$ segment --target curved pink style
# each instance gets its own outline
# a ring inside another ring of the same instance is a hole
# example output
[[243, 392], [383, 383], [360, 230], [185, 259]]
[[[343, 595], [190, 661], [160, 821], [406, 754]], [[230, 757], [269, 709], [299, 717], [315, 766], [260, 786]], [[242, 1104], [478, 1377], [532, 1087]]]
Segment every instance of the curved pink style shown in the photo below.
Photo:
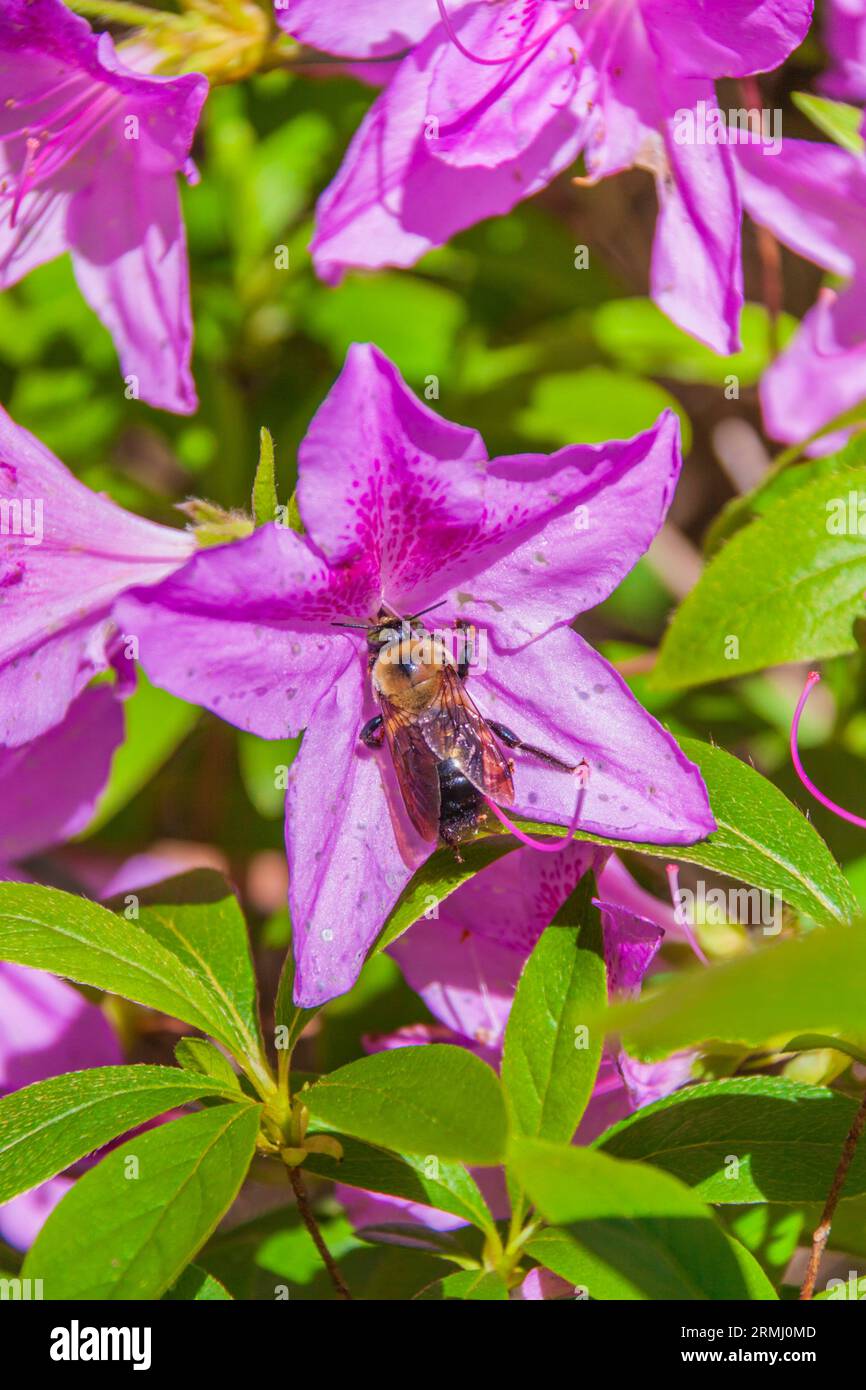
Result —
[[694, 953], [704, 966], [709, 965], [709, 961], [702, 949], [698, 941], [691, 923], [685, 913], [680, 911], [679, 896], [679, 870], [677, 864], [667, 864], [666, 871], [670, 893], [677, 923], [681, 926], [689, 944]]
[[488, 797], [484, 798], [487, 804], [502, 825], [523, 844], [539, 852], [558, 853], [565, 849], [571, 842], [578, 825], [582, 808], [584, 795], [589, 776], [589, 766], [584, 762], [574, 771], [580, 786], [572, 819], [565, 837], [558, 843], [553, 845], [536, 840], [518, 828], [498, 806]]
[[858, 827], [866, 829], [866, 819], [843, 808], [826, 796], [812, 781], [803, 767], [798, 748], [798, 733], [800, 720], [811, 691], [821, 678], [818, 672], [813, 671], [809, 674], [793, 716], [790, 738], [790, 749], [793, 764], [799, 778], [810, 793], [824, 806], [837, 816]]

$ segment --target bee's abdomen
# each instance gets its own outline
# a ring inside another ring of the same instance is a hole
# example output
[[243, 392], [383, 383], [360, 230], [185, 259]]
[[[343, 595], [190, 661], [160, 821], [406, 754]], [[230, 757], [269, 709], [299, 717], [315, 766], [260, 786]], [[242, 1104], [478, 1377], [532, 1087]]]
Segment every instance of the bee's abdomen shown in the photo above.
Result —
[[447, 844], [455, 844], [472, 836], [476, 831], [481, 813], [485, 809], [482, 795], [468, 779], [453, 759], [440, 761], [437, 768], [440, 791], [440, 837]]

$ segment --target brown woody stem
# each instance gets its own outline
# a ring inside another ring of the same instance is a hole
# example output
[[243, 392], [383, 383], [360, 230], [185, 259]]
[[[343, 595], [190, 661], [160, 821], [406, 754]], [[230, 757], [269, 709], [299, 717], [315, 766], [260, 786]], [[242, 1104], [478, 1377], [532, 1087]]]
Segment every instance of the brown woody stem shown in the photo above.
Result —
[[811, 1252], [806, 1274], [800, 1293], [800, 1300], [808, 1300], [812, 1298], [820, 1264], [829, 1236], [836, 1207], [841, 1197], [848, 1172], [860, 1139], [866, 1127], [866, 1092], [865, 1092], [844, 1143], [840, 1158], [819, 1224], [814, 1233]]
[[300, 1214], [327, 1270], [339, 1298], [351, 1302], [352, 1295], [333, 1257], [328, 1249], [315, 1218], [299, 1169], [290, 1167], [288, 1173]]

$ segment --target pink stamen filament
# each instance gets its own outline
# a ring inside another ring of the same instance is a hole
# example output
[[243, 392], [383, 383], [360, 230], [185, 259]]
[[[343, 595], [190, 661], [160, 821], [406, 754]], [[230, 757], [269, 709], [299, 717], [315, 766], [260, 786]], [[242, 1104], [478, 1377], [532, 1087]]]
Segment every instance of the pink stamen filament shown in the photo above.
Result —
[[502, 66], [507, 65], [524, 56], [536, 53], [553, 36], [572, 19], [572, 15], [568, 13], [537, 38], [507, 55], [492, 57], [485, 57], [474, 53], [463, 44], [453, 25], [446, 7], [445, 0], [436, 0], [442, 22], [451, 41], [461, 54], [469, 60], [479, 65], [488, 66]]
[[791, 726], [790, 741], [791, 758], [796, 772], [802, 783], [816, 800], [835, 815], [860, 828], [866, 829], [866, 819], [845, 809], [826, 796], [814, 783], [805, 771], [799, 754], [798, 741], [799, 725], [804, 708], [813, 688], [821, 679], [820, 674], [814, 671], [809, 673], [802, 693], [796, 707]]
[[688, 919], [679, 901], [680, 892], [679, 883], [679, 870], [677, 864], [670, 864], [665, 867], [676, 920], [681, 927], [693, 952], [703, 965], [709, 965], [709, 961], [702, 949], [693, 930], [693, 925]]
[[[111, 117], [118, 105], [118, 94], [110, 89], [105, 90], [93, 101], [88, 100], [88, 91], [79, 89], [74, 97], [50, 116], [53, 122], [68, 116], [65, 124], [52, 131], [44, 121], [22, 127], [18, 133], [25, 135], [25, 151], [19, 175], [12, 195], [13, 199], [9, 223], [14, 228], [23, 197], [40, 181], [58, 172]], [[31, 133], [35, 126], [41, 127], [42, 133], [38, 136]], [[57, 91], [62, 90], [70, 84], [62, 83]]]
[[524, 845], [540, 852], [551, 853], [559, 853], [568, 847], [578, 826], [582, 809], [583, 800], [589, 776], [589, 766], [584, 762], [574, 771], [580, 785], [574, 813], [565, 837], [555, 844], [544, 843], [524, 833], [488, 796], [484, 798], [487, 804], [501, 824]]

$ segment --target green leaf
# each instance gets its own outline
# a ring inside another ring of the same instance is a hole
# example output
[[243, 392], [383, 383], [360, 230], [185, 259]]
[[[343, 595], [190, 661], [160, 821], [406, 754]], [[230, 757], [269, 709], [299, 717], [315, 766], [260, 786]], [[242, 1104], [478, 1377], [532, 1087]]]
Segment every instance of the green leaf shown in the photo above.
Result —
[[[821, 1201], [829, 1191], [847, 1133], [857, 1112], [856, 1102], [827, 1088], [802, 1085], [772, 1076], [739, 1077], [691, 1087], [637, 1111], [596, 1140], [600, 1150], [617, 1158], [642, 1160], [660, 1167], [689, 1185], [709, 1204]], [[866, 1151], [855, 1155], [844, 1188], [847, 1197], [866, 1192]]]
[[751, 1301], [778, 1301], [779, 1295], [759, 1262], [751, 1252], [738, 1240], [726, 1232], [726, 1236], [729, 1246], [737, 1261], [746, 1290], [745, 1297]]
[[335, 1136], [343, 1147], [343, 1159], [339, 1162], [325, 1155], [311, 1154], [304, 1162], [305, 1170], [342, 1184], [407, 1200], [451, 1213], [485, 1231], [490, 1231], [494, 1225], [493, 1218], [475, 1181], [461, 1164], [437, 1160], [432, 1164], [426, 1156], [394, 1153], [360, 1141], [338, 1132]]
[[275, 520], [277, 516], [278, 501], [275, 478], [275, 455], [273, 438], [267, 428], [261, 426], [259, 458], [255, 476], [252, 497], [252, 508], [256, 528]]
[[448, 1275], [429, 1286], [416, 1296], [415, 1301], [432, 1301], [453, 1300], [476, 1301], [508, 1301], [507, 1287], [499, 1275], [493, 1271], [467, 1270]]
[[467, 315], [465, 298], [420, 276], [381, 272], [374, 277], [350, 275], [335, 289], [311, 299], [307, 308], [305, 326], [312, 337], [328, 347], [335, 362], [341, 364], [351, 342], [373, 341], [393, 361], [412, 384], [423, 389], [430, 375], [440, 375], [453, 369], [457, 334]]
[[707, 969], [695, 969], [678, 976], [638, 1003], [617, 1005], [607, 1012], [606, 1027], [625, 1036], [629, 1052], [646, 1059], [658, 1058], [707, 1040], [716, 1040], [751, 1048], [782, 1045], [794, 1032], [838, 1030], [856, 1038], [864, 1032], [862, 980], [866, 977], [866, 929], [859, 927], [816, 929], [803, 938], [791, 938]]
[[176, 1045], [174, 1051], [177, 1062], [184, 1069], [218, 1080], [229, 1093], [240, 1091], [240, 1079], [228, 1059], [211, 1043], [204, 1039], [191, 1037], [181, 1039]]
[[248, 1060], [259, 1079], [267, 1083], [267, 1068], [259, 1023], [256, 981], [244, 917], [234, 893], [221, 875], [211, 870], [195, 870], [139, 892], [139, 927], [153, 940], [174, 953], [208, 993], [214, 1015], [220, 1019], [220, 1041], [226, 1041], [234, 1055]]
[[[697, 845], [665, 846], [643, 843], [626, 846], [657, 858], [699, 864], [765, 891], [778, 893], [785, 901], [820, 923], [849, 922], [857, 911], [856, 898], [828, 848], [806, 817], [771, 783], [743, 761], [714, 746], [689, 738], [678, 739], [684, 753], [700, 768], [719, 829]], [[560, 828], [523, 821], [518, 823], [533, 834], [564, 833]], [[577, 839], [623, 848], [618, 842], [577, 832]]]
[[541, 1214], [555, 1229], [543, 1232], [527, 1242], [527, 1253], [571, 1283], [586, 1289], [591, 1299], [721, 1299], [746, 1297], [746, 1286], [737, 1256], [709, 1210], [691, 1190], [667, 1174], [644, 1164], [622, 1162], [592, 1150], [516, 1137], [509, 1150], [509, 1168], [529, 1194]]
[[[651, 683], [667, 691], [738, 676], [772, 666], [835, 656], [857, 649], [852, 625], [866, 610], [866, 534], [860, 533], [856, 518], [852, 529], [847, 512], [848, 495], [866, 494], [866, 466], [847, 472], [844, 491], [836, 476], [818, 476], [734, 534], [713, 558], [674, 616], [663, 640]], [[838, 535], [834, 527], [846, 528]]]
[[589, 1034], [589, 1044], [583, 1047], [579, 1031], [605, 1003], [607, 995], [601, 915], [591, 902], [596, 888], [592, 875], [586, 875], [539, 939], [521, 975], [509, 1016], [504, 1042], [501, 1077], [513, 1132], [565, 1143], [571, 1139], [591, 1095], [600, 1060], [603, 1040], [600, 1033]]
[[113, 757], [110, 777], [94, 817], [84, 833], [85, 838], [91, 836], [134, 798], [150, 781], [178, 747], [200, 717], [200, 710], [168, 693], [151, 685], [139, 666], [135, 691], [124, 703], [125, 739]]
[[[255, 1219], [235, 1226], [220, 1228], [197, 1258], [197, 1263], [221, 1281], [236, 1300], [257, 1301], [281, 1299], [288, 1293], [291, 1301], [304, 1298], [325, 1299], [335, 1295], [319, 1255], [296, 1207], [292, 1204], [278, 1207]], [[375, 1251], [357, 1238], [345, 1215], [316, 1211], [317, 1221], [329, 1250], [346, 1275], [353, 1293], [357, 1293], [353, 1268], [346, 1263], [348, 1255], [363, 1251], [372, 1256]], [[433, 1276], [442, 1270], [441, 1262], [437, 1260]], [[375, 1255], [387, 1258], [387, 1252], [377, 1250]], [[289, 1184], [283, 1177], [282, 1181], [288, 1193]]]
[[805, 92], [793, 92], [790, 97], [795, 106], [812, 121], [814, 125], [838, 145], [856, 155], [862, 155], [866, 146], [860, 131], [863, 120], [863, 111], [858, 107]]
[[[600, 346], [606, 353], [636, 373], [722, 387], [729, 376], [735, 375], [742, 386], [754, 385], [770, 362], [770, 339], [767, 310], [761, 305], [745, 304], [741, 317], [742, 352], [728, 356], [719, 355], [679, 328], [648, 298], [607, 299], [593, 314], [593, 333]], [[780, 345], [784, 346], [797, 328], [797, 321], [788, 314], [781, 316], [779, 328]]]
[[232, 1296], [221, 1282], [195, 1264], [189, 1264], [177, 1281], [163, 1296], [163, 1301], [232, 1301]]
[[599, 443], [614, 438], [626, 438], [652, 428], [660, 414], [667, 409], [673, 410], [680, 418], [683, 440], [683, 453], [687, 452], [691, 442], [691, 427], [688, 417], [674, 397], [655, 383], [627, 373], [596, 366], [573, 372], [554, 373], [537, 378], [533, 386], [529, 405], [517, 418], [518, 428], [526, 439], [556, 446], [571, 444], [577, 438], [588, 443]]
[[0, 1203], [39, 1184], [125, 1132], [162, 1113], [205, 1096], [225, 1097], [228, 1089], [224, 1082], [205, 1076], [194, 1076], [175, 1068], [144, 1065], [104, 1067], [61, 1075], [27, 1086], [0, 1099]]
[[506, 1124], [504, 1101], [497, 1076], [483, 1061], [461, 1047], [437, 1044], [381, 1052], [352, 1062], [318, 1081], [301, 1094], [312, 1115], [358, 1138], [404, 1152], [481, 1165], [496, 1165], [504, 1155]]
[[137, 1136], [104, 1157], [98, 1166], [84, 1175], [55, 1208], [29, 1252], [24, 1267], [29, 1277], [44, 1279], [45, 1296], [51, 1300], [129, 1300], [158, 1298], [177, 1280], [233, 1202], [246, 1175], [254, 1151], [261, 1106], [227, 1104], [184, 1117]]
[[269, 819], [279, 819], [285, 815], [285, 781], [282, 777], [281, 769], [291, 766], [299, 750], [301, 741], [300, 737], [281, 740], [264, 740], [252, 734], [240, 732], [238, 736], [238, 751], [241, 775], [246, 792], [258, 814]]
[[116, 994], [175, 1017], [209, 1033], [232, 1050], [237, 1046], [236, 1028], [230, 1027], [221, 1001], [175, 953], [132, 922], [88, 900], [41, 885], [0, 883], [0, 959], [44, 970]]

